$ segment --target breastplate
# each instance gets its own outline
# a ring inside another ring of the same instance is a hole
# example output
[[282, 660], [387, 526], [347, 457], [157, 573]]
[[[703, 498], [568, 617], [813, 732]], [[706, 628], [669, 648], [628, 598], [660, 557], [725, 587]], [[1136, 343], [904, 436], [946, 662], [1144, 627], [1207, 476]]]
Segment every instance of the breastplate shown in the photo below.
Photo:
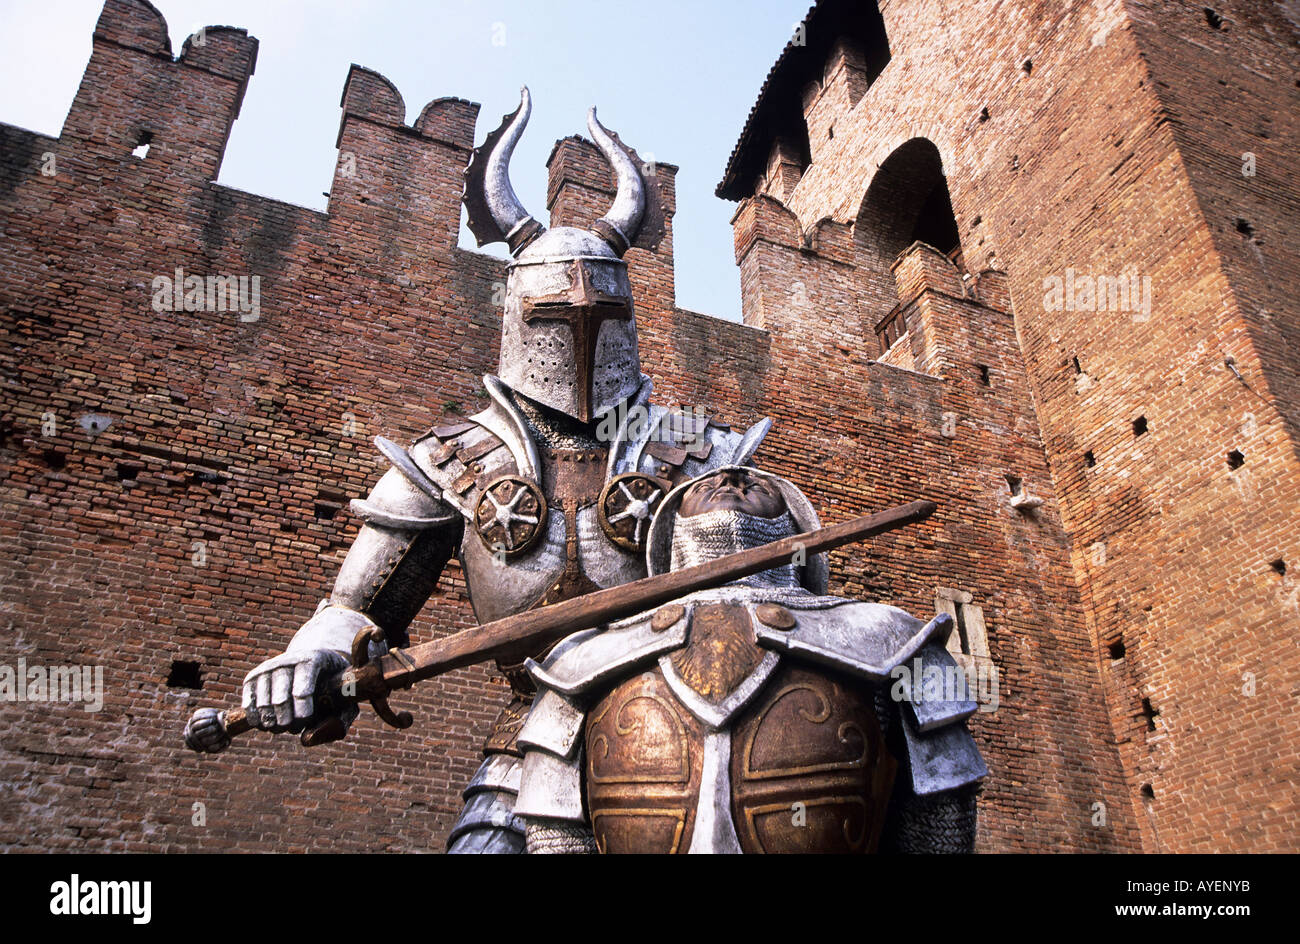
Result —
[[[475, 615], [480, 624], [646, 576], [644, 559], [619, 548], [604, 535], [596, 519], [596, 504], [605, 482], [607, 450], [600, 449], [551, 449], [541, 451], [541, 489], [548, 505], [544, 534], [528, 552], [508, 560], [493, 554], [484, 543], [469, 535], [463, 543], [461, 557]], [[497, 662], [516, 694], [530, 697], [535, 688], [523, 667], [524, 657], [542, 658], [544, 651], [519, 653], [517, 657]]]
[[467, 535], [460, 554], [475, 614], [480, 624], [585, 593], [645, 577], [644, 557], [625, 551], [606, 538], [596, 518], [596, 504], [606, 479], [605, 450], [543, 450], [541, 489], [548, 505], [544, 534], [528, 552], [508, 560], [494, 554], [482, 542]]
[[[865, 853], [876, 849], [896, 769], [875, 714], [873, 693], [866, 687], [790, 661], [779, 662], [736, 631], [740, 618], [748, 629], [748, 614], [742, 607], [718, 606], [697, 608], [687, 647], [662, 659], [657, 667], [618, 685], [588, 714], [586, 741], [588, 810], [596, 841], [602, 852], [742, 851], [746, 853]], [[726, 715], [725, 704], [758, 678], [760, 684], [741, 706]], [[711, 621], [724, 628], [701, 626]]]

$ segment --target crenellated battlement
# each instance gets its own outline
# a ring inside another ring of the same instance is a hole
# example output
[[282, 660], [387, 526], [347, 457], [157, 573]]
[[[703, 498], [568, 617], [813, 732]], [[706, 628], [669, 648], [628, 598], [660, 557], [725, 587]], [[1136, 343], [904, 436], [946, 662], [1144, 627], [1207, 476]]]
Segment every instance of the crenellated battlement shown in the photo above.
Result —
[[[144, 187], [161, 199], [188, 191], [204, 192], [218, 177], [226, 147], [257, 59], [259, 44], [245, 29], [211, 25], [186, 38], [178, 55], [173, 55], [166, 20], [148, 0], [106, 0], [94, 32], [92, 54], [56, 145], [58, 164], [103, 192]], [[458, 242], [463, 173], [474, 147], [479, 104], [456, 96], [429, 100], [412, 124], [406, 124], [407, 106], [398, 88], [381, 73], [354, 63], [343, 81], [336, 146], [339, 151], [326, 214], [330, 227], [382, 227], [391, 248], [382, 255], [407, 259], [413, 266], [421, 255], [452, 251]], [[614, 194], [612, 170], [592, 142], [575, 136], [558, 141], [549, 159], [548, 207], [557, 225], [589, 223], [601, 214]], [[658, 163], [646, 169], [658, 177], [668, 233], [654, 253], [634, 249], [629, 257], [634, 279], [662, 305], [674, 304], [671, 220], [675, 209], [675, 165]], [[40, 175], [34, 157], [16, 174], [15, 187]], [[205, 206], [227, 205], [239, 192], [223, 190], [220, 199], [198, 198]], [[251, 206], [266, 198], [244, 193]], [[282, 205], [271, 211], [282, 217], [288, 207]], [[148, 145], [144, 160], [132, 155]]]

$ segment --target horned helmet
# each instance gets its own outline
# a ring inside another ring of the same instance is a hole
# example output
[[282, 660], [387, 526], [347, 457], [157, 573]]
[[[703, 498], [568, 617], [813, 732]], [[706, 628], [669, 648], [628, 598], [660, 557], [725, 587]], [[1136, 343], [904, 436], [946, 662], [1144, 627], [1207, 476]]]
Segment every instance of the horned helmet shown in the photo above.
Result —
[[548, 229], [526, 213], [509, 180], [509, 161], [531, 114], [530, 92], [523, 88], [520, 105], [475, 152], [466, 171], [465, 203], [471, 228], [480, 245], [505, 240], [514, 259], [508, 267], [498, 376], [508, 388], [587, 424], [637, 392], [642, 383], [631, 289], [624, 254], [631, 245], [653, 249], [663, 234], [663, 215], [656, 180], [641, 173], [641, 160], [597, 120], [594, 106], [588, 113], [587, 130], [613, 169], [618, 188], [610, 209], [588, 229], [564, 226]]

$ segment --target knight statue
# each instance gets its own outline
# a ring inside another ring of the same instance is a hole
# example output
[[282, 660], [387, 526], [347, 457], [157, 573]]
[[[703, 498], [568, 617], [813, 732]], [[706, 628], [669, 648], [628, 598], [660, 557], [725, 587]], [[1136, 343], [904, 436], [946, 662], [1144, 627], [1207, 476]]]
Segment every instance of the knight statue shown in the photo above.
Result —
[[[748, 463], [771, 424], [766, 419], [740, 434], [699, 410], [671, 411], [651, 402], [651, 380], [642, 373], [625, 252], [632, 246], [652, 249], [663, 235], [663, 210], [654, 176], [642, 174], [640, 159], [589, 113], [587, 129], [614, 171], [618, 191], [607, 213], [589, 228], [544, 227], [525, 212], [508, 181], [509, 160], [530, 116], [531, 100], [526, 87], [518, 107], [475, 153], [466, 171], [465, 202], [479, 245], [504, 239], [510, 251], [498, 374], [483, 377], [488, 407], [473, 417], [436, 426], [406, 449], [380, 437], [375, 442], [391, 465], [367, 497], [350, 504], [363, 523], [329, 594], [281, 654], [252, 669], [243, 683], [243, 705], [253, 725], [272, 732], [302, 731], [329, 722], [345, 733], [355, 707], [322, 719], [316, 683], [347, 665], [354, 638], [368, 629], [376, 652], [407, 645], [407, 627], [426, 602], [451, 555], [459, 556], [476, 619], [481, 623], [645, 577], [645, 545], [653, 511], [675, 484], [711, 468]], [[513, 691], [484, 745], [485, 759], [463, 793], [466, 803], [449, 839], [450, 852], [523, 852], [523, 823], [512, 813], [520, 776], [517, 736], [536, 690], [523, 664], [497, 664]], [[215, 753], [230, 743], [212, 716], [190, 722], [185, 734], [190, 747]]]
[[[895, 607], [826, 596], [828, 565], [824, 555], [807, 556], [751, 577], [682, 597], [653, 611], [571, 635], [542, 662], [528, 661], [539, 692], [517, 740], [524, 753], [515, 814], [524, 819], [530, 853], [973, 852], [978, 782], [988, 772], [964, 722], [977, 707], [958, 686], [921, 685], [918, 677], [961, 671], [944, 647], [953, 623], [945, 613], [926, 623]], [[686, 567], [819, 527], [817, 516], [803, 492], [781, 477], [730, 465], [681, 483], [660, 502], [647, 539], [647, 565], [651, 575]]]

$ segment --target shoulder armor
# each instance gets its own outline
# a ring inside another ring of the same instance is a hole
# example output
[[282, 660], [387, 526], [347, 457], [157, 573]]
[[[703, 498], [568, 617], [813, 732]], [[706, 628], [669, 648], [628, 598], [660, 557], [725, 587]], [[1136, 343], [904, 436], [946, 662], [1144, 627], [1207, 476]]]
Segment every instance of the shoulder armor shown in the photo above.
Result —
[[977, 710], [977, 703], [970, 697], [966, 674], [944, 647], [946, 632], [942, 638], [937, 637], [929, 641], [917, 652], [908, 665], [900, 665], [893, 670], [899, 697], [921, 732], [929, 732], [968, 718]]
[[[519, 795], [516, 804], [516, 814], [524, 818], [584, 822], [582, 780], [584, 761], [582, 738], [586, 714], [572, 699], [553, 688], [542, 686], [517, 739], [517, 744], [524, 754]], [[564, 659], [567, 655], [580, 647], [599, 630], [591, 630], [575, 634], [562, 641], [547, 659], [549, 665]], [[530, 671], [538, 666], [528, 660]]]
[[724, 465], [747, 463], [770, 428], [771, 420], [764, 419], [742, 434], [734, 431], [717, 416], [700, 407], [688, 407], [672, 410], [650, 402], [653, 386], [651, 379], [643, 374], [641, 386], [625, 408], [612, 438], [615, 445], [610, 451], [608, 475], [637, 472], [653, 475], [676, 482]]
[[534, 748], [527, 750], [522, 765], [521, 787], [515, 806], [515, 814], [522, 819], [540, 819], [584, 822], [582, 781], [583, 767], [583, 750], [577, 749], [571, 758], [558, 757], [546, 751]]
[[508, 754], [493, 754], [482, 763], [462, 793], [462, 799], [468, 800], [477, 793], [488, 791], [503, 791], [507, 793], [518, 793], [521, 771], [518, 759]]
[[350, 503], [351, 511], [372, 527], [390, 530], [421, 531], [441, 527], [456, 521], [456, 516], [445, 504], [439, 495], [413, 481], [408, 471], [397, 465], [383, 476], [365, 499], [353, 499]]
[[[572, 644], [553, 653], [542, 666], [531, 659], [525, 664], [540, 687], [552, 689], [565, 696], [577, 697], [603, 682], [620, 677], [633, 669], [685, 644], [690, 608], [671, 603], [653, 614], [642, 614], [602, 629], [589, 630], [570, 637]], [[653, 618], [664, 611], [677, 618], [669, 624], [665, 618]]]
[[580, 739], [586, 713], [566, 696], [550, 688], [542, 690], [535, 700], [517, 739], [517, 745], [524, 750], [535, 748], [543, 750], [562, 758], [570, 758]]
[[448, 838], [448, 853], [520, 853], [524, 846], [524, 823], [513, 811], [520, 783], [521, 767], [517, 758], [504, 755], [493, 755], [484, 761], [463, 793], [466, 803]]
[[894, 606], [848, 601], [841, 605], [815, 609], [777, 608], [787, 616], [783, 620], [772, 616], [763, 604], [751, 605], [756, 637], [761, 645], [801, 659], [837, 668], [877, 683], [885, 682], [894, 668], [909, 659], [932, 638], [946, 639], [951, 629], [951, 617], [942, 613], [927, 624]]
[[517, 473], [519, 468], [514, 455], [505, 441], [476, 419], [433, 429], [415, 443], [410, 452], [411, 460], [439, 492], [443, 500], [468, 519], [473, 519], [478, 495], [487, 484], [501, 475]]
[[379, 480], [366, 499], [353, 499], [349, 508], [367, 524], [382, 529], [415, 531], [426, 530], [446, 525], [455, 520], [442, 500], [441, 492], [418, 467], [406, 451], [382, 437], [376, 437], [375, 444], [394, 467]]
[[950, 724], [928, 733], [920, 731], [907, 711], [900, 712], [912, 781], [913, 792], [919, 795], [927, 795], [953, 789], [978, 781], [989, 773], [972, 736], [964, 723]]

